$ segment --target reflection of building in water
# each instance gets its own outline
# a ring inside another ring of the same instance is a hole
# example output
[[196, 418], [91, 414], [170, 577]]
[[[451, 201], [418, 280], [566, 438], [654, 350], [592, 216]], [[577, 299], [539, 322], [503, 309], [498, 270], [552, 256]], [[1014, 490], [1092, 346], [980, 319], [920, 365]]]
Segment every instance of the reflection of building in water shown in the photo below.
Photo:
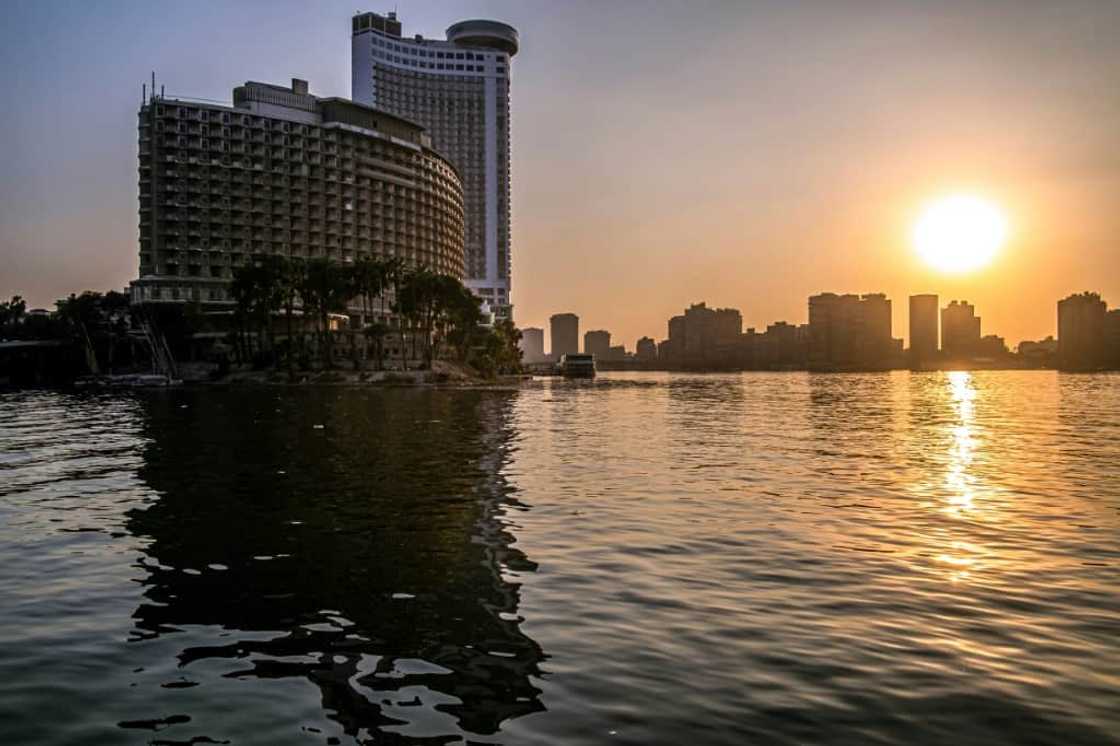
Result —
[[[271, 393], [193, 396], [185, 410], [166, 397], [148, 400], [147, 447], [140, 475], [161, 499], [130, 514], [128, 529], [148, 540], [144, 602], [135, 613], [137, 635], [152, 638], [185, 626], [216, 629], [213, 646], [183, 649], [179, 660], [239, 658], [237, 677], [307, 678], [322, 690], [324, 713], [351, 734], [408, 722], [433, 702], [456, 722], [454, 737], [495, 733], [504, 720], [543, 709], [532, 682], [544, 652], [518, 628], [519, 587], [502, 573], [534, 568], [516, 548], [501, 519], [506, 488], [500, 475], [506, 451], [505, 399], [473, 393], [339, 393], [325, 391], [298, 391], [280, 407]], [[416, 709], [385, 704], [399, 692], [404, 700], [419, 696]]]

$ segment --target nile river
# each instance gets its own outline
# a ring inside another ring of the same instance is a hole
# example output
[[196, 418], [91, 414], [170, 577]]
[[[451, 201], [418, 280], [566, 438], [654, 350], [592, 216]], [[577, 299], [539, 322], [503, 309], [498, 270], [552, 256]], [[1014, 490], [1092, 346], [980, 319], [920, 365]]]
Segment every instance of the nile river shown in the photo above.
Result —
[[6, 744], [432, 744], [1117, 743], [1120, 739], [1120, 377], [1037, 372], [754, 375], [608, 374], [590, 382], [537, 381], [520, 391], [340, 388], [208, 388], [112, 395], [24, 392], [0, 393], [0, 742]]

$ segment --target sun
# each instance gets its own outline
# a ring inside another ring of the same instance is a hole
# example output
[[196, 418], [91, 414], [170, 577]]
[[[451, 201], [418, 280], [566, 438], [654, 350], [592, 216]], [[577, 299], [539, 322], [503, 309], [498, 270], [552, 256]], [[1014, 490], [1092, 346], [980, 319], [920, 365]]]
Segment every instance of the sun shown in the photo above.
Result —
[[935, 200], [925, 206], [913, 227], [912, 238], [915, 250], [922, 259], [933, 268], [945, 273], [963, 273], [979, 269], [987, 265], [994, 259], [1006, 240], [1008, 229], [1006, 216], [999, 206], [978, 196], [966, 194], [955, 194]]

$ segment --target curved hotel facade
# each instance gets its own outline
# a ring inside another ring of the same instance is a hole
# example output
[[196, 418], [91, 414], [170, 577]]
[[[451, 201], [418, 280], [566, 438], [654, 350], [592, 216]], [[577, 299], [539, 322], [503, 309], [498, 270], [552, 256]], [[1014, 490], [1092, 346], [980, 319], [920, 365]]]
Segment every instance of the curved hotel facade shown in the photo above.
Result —
[[303, 258], [323, 257], [347, 263], [365, 255], [401, 257], [407, 264], [465, 278], [463, 184], [455, 167], [435, 149], [423, 128], [398, 116], [338, 98], [319, 98], [308, 93], [306, 81], [293, 80], [291, 88], [252, 82], [234, 89], [233, 107], [152, 95], [139, 111], [140, 230], [140, 278], [132, 284], [132, 302], [197, 301], [214, 308], [234, 304], [228, 290], [233, 270], [267, 254]]
[[352, 18], [352, 99], [421, 123], [431, 134], [434, 145], [456, 165], [463, 179], [466, 213], [466, 283], [492, 307], [498, 317], [511, 317], [510, 130], [510, 62], [518, 50], [518, 31], [504, 23], [474, 19], [449, 26], [444, 40], [402, 36], [402, 26], [395, 14], [360, 13]]

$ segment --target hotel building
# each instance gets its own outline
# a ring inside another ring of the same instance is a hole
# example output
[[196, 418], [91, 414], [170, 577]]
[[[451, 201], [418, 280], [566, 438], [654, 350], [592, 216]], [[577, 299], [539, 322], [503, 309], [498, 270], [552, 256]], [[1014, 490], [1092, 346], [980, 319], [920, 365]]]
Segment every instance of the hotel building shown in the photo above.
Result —
[[402, 25], [394, 12], [383, 15], [367, 12], [352, 17], [352, 99], [418, 122], [430, 132], [435, 148], [449, 157], [462, 175], [466, 210], [465, 264], [467, 285], [502, 318], [511, 318], [510, 127], [510, 63], [519, 46], [517, 30], [503, 23], [486, 20], [467, 20], [448, 27], [445, 40], [402, 36]]
[[302, 258], [322, 257], [346, 263], [363, 256], [399, 257], [407, 264], [464, 278], [464, 206], [461, 179], [452, 163], [434, 149], [425, 129], [398, 116], [338, 98], [319, 98], [309, 94], [306, 81], [293, 80], [290, 88], [251, 81], [233, 90], [233, 106], [156, 96], [147, 97], [139, 110], [140, 271], [131, 289], [133, 303], [197, 301], [209, 307], [233, 306], [229, 290], [233, 270], [268, 255]]

